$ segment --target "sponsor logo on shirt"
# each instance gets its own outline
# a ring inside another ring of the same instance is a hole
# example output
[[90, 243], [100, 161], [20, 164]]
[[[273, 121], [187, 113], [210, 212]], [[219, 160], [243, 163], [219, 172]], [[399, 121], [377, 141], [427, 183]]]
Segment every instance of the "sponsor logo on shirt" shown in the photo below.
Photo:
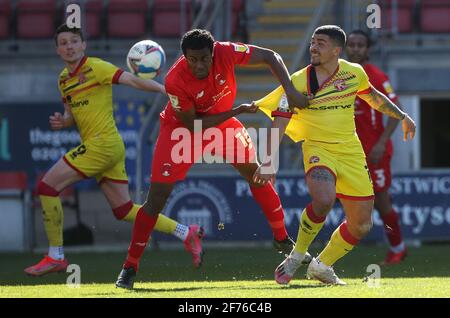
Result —
[[250, 52], [248, 51], [250, 51], [248, 46], [244, 44], [240, 44], [232, 43], [235, 52], [248, 53]]
[[390, 99], [394, 99], [396, 96], [396, 94], [395, 94], [391, 85], [389, 81], [386, 81], [382, 84], [385, 90], [388, 95], [388, 96]]
[[203, 90], [197, 94], [196, 99], [198, 99], [204, 96], [204, 90]]
[[172, 107], [176, 110], [181, 110], [181, 107], [179, 105], [179, 100], [177, 96], [170, 94], [168, 94], [168, 96], [170, 100]]

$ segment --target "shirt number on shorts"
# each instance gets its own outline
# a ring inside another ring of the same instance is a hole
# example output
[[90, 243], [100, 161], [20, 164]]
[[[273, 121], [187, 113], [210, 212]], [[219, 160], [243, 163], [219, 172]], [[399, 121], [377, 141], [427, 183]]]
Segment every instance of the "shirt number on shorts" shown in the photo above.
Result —
[[383, 187], [385, 186], [386, 178], [384, 173], [384, 169], [376, 169], [378, 170], [374, 170], [376, 177], [376, 182], [379, 187]]

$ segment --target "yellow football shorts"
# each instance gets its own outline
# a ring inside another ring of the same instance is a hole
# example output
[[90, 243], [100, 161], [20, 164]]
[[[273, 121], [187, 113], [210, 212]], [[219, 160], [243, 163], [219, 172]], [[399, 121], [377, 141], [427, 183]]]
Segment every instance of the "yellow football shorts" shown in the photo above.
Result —
[[100, 183], [106, 179], [122, 183], [127, 183], [128, 179], [125, 167], [125, 147], [120, 135], [115, 136], [100, 136], [86, 140], [80, 145], [72, 149], [64, 155], [64, 161], [81, 175], [86, 178], [95, 177], [98, 183]]
[[324, 167], [330, 170], [334, 174], [336, 182], [336, 197], [351, 200], [370, 200], [374, 198], [374, 194], [373, 187], [366, 161], [365, 155], [359, 139], [355, 137], [356, 138], [348, 142], [340, 143], [328, 143], [308, 140], [304, 142], [302, 146], [305, 170], [306, 175], [315, 167]]

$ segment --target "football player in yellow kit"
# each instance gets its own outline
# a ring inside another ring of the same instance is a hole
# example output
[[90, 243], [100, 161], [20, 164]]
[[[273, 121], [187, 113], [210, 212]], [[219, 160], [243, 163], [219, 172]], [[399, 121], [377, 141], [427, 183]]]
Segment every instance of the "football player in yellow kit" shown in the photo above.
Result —
[[[307, 251], [309, 246], [323, 226], [327, 215], [333, 206], [336, 198], [339, 198], [347, 218], [332, 235], [328, 244], [318, 257], [312, 259], [307, 270], [307, 276], [327, 284], [344, 285], [334, 272], [332, 265], [351, 250], [370, 230], [372, 226], [371, 216], [374, 202], [374, 194], [364, 152], [355, 130], [354, 111], [355, 98], [358, 96], [375, 109], [401, 121], [405, 139], [414, 137], [415, 129], [415, 122], [388, 98], [371, 85], [363, 68], [359, 65], [339, 58], [346, 44], [346, 33], [337, 26], [330, 25], [317, 28], [312, 37], [310, 45], [311, 64], [292, 75], [291, 79], [296, 89], [310, 98], [308, 106], [298, 110], [295, 115], [284, 105], [283, 88], [279, 87], [256, 103], [264, 113], [275, 118], [272, 127], [279, 129], [281, 138], [285, 133], [297, 142], [302, 141], [306, 181], [312, 201], [302, 212], [296, 245], [292, 252], [275, 270], [275, 279], [280, 284], [287, 284], [293, 277], [295, 272], [310, 256]], [[273, 153], [264, 158], [261, 167], [255, 172], [254, 180], [263, 184], [272, 180], [275, 173]], [[266, 149], [271, 149], [270, 143]]]

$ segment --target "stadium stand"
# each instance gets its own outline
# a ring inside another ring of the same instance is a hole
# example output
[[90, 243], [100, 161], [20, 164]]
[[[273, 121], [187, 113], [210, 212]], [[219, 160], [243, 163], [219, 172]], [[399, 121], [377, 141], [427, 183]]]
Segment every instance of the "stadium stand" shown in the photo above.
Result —
[[88, 39], [93, 39], [101, 37], [103, 31], [102, 28], [103, 0], [90, 0], [85, 4], [86, 16], [86, 25], [85, 29], [86, 33]]
[[108, 30], [107, 32], [110, 37], [126, 37], [124, 38], [140, 37], [144, 36], [146, 32], [146, 13], [148, 9], [148, 4], [146, 0], [131, 0], [127, 1], [117, 0], [110, 0], [108, 6]]
[[152, 19], [152, 28], [153, 34], [157, 37], [177, 37], [189, 28], [192, 22], [192, 11], [190, 8], [190, 0], [184, 0], [185, 11], [184, 13], [185, 23], [183, 27], [181, 21], [182, 15], [181, 0], [155, 0], [153, 4]]
[[0, 0], [0, 39], [3, 39], [8, 37], [10, 32], [10, 22], [11, 6], [10, 1], [6, 0]]
[[[397, 28], [398, 32], [403, 33], [409, 33], [413, 31], [414, 19], [414, 12], [416, 1], [414, 0], [403, 0], [401, 1], [397, 1]], [[393, 29], [393, 13], [394, 9], [392, 0], [385, 0], [380, 3], [383, 10], [382, 19], [382, 28]]]
[[16, 14], [17, 16], [17, 37], [25, 39], [48, 38], [53, 36], [55, 27], [56, 7], [56, 0], [20, 0], [17, 4]]
[[420, 25], [422, 32], [429, 33], [450, 33], [450, 1], [446, 0], [428, 0], [426, 1], [422, 1], [420, 5]]

